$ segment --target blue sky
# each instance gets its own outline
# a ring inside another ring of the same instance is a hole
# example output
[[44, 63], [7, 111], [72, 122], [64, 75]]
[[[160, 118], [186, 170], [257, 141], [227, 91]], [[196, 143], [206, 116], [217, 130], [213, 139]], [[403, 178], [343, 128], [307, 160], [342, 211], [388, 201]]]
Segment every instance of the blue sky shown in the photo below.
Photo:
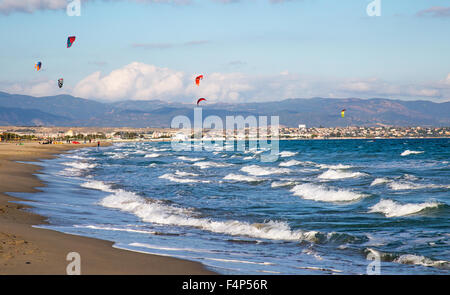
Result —
[[[67, 93], [83, 97], [107, 101], [129, 99], [166, 99], [176, 101], [191, 100], [192, 96], [207, 95], [213, 100], [251, 101], [276, 100], [292, 97], [380, 97], [442, 101], [450, 100], [450, 4], [448, 0], [381, 0], [381, 17], [369, 17], [365, 11], [370, 0], [297, 0], [286, 1], [252, 0], [231, 1], [219, 0], [191, 0], [182, 2], [141, 0], [83, 1], [80, 17], [68, 17], [65, 11], [66, 0], [47, 0], [45, 5], [33, 7], [30, 0], [0, 0], [0, 90], [39, 96]], [[192, 77], [198, 74], [206, 74], [201, 90], [193, 86]], [[71, 49], [65, 48], [68, 35], [77, 35], [77, 40]], [[56, 87], [56, 80], [61, 77], [65, 78], [65, 86], [61, 90]], [[34, 64], [42, 60], [43, 68], [38, 73], [34, 69]]]

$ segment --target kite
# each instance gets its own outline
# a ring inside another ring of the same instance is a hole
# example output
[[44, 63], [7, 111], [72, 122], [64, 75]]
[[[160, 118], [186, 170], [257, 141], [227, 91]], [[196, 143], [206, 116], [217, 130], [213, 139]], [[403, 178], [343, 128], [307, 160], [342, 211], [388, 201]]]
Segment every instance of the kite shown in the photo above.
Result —
[[74, 36], [69, 36], [67, 40], [67, 48], [70, 48], [75, 41], [76, 37]]
[[63, 78], [59, 78], [61, 79], [58, 79], [58, 84], [59, 88], [62, 88], [63, 84]]
[[345, 113], [346, 109], [344, 109], [341, 111], [341, 115], [343, 119], [345, 117]]
[[206, 99], [204, 98], [200, 98], [199, 100], [198, 98], [197, 105], [198, 106], [201, 101], [206, 101]]
[[200, 75], [196, 77], [195, 82], [198, 87], [200, 84], [200, 80], [204, 79], [203, 78], [203, 75]]
[[35, 65], [36, 70], [39, 71], [41, 69], [42, 63], [41, 62], [37, 62]]

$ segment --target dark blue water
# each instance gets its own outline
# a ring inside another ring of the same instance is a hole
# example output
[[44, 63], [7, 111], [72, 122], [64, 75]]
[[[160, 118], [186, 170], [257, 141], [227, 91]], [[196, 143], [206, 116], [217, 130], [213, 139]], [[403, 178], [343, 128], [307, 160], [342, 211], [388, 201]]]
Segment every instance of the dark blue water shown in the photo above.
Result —
[[368, 253], [380, 257], [380, 274], [450, 274], [450, 206], [450, 139], [425, 139], [385, 140], [368, 140], [280, 141], [280, 157], [274, 163], [264, 163], [259, 160], [262, 151], [224, 152], [218, 145], [215, 152], [174, 152], [170, 143], [122, 143], [99, 150], [91, 148], [76, 151], [53, 160], [43, 161], [44, 173], [40, 177], [49, 184], [41, 193], [19, 195], [34, 201], [35, 211], [49, 217], [49, 228], [69, 233], [102, 238], [116, 242], [116, 247], [200, 261], [215, 271], [226, 274], [366, 274], [369, 263]]

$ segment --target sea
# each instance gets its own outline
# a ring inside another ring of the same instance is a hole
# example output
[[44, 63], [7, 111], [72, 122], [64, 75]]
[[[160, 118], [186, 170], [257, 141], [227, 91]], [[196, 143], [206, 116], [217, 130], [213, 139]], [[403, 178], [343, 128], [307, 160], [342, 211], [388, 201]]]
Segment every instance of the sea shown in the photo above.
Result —
[[37, 226], [66, 233], [114, 241], [114, 247], [131, 251], [175, 257], [200, 262], [209, 269], [222, 274], [277, 274], [294, 275], [385, 274], [389, 275], [450, 274], [450, 139], [352, 139], [346, 140], [280, 140], [278, 158], [273, 162], [262, 162], [260, 156], [271, 151], [250, 144], [243, 150], [226, 151], [220, 143], [211, 150], [175, 151], [170, 142], [138, 142], [116, 143], [108, 147], [78, 149], [49, 160], [38, 162], [43, 168], [38, 177], [47, 184], [37, 193], [11, 193], [33, 207], [32, 211], [47, 217], [49, 224]]

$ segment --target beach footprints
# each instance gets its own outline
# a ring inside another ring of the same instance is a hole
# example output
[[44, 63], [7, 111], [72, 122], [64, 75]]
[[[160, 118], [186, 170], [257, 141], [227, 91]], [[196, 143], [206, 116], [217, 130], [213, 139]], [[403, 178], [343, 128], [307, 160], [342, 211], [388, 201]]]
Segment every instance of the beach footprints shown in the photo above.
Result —
[[81, 257], [79, 253], [77, 252], [71, 252], [67, 254], [66, 259], [66, 260], [70, 262], [67, 266], [66, 269], [66, 274], [69, 275], [81, 275]]

